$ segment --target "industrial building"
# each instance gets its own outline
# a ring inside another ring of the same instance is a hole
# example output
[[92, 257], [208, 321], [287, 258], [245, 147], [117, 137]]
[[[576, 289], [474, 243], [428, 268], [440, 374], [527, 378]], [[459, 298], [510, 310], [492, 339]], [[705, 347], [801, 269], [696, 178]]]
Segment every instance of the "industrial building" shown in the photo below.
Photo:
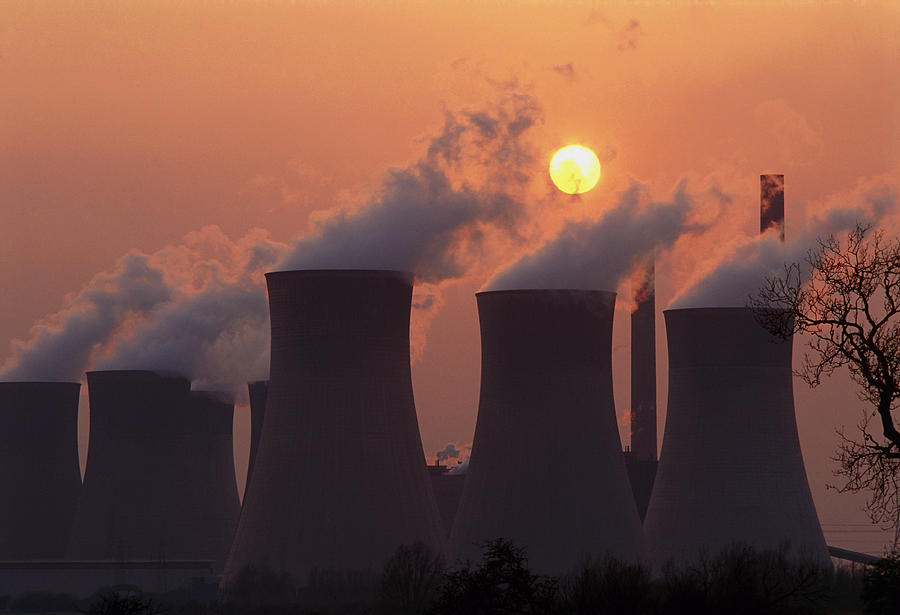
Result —
[[613, 399], [611, 360], [611, 343], [615, 293], [577, 290], [510, 290], [477, 293], [482, 345], [481, 389], [475, 436], [463, 493], [450, 538], [451, 558], [478, 560], [483, 542], [502, 536], [527, 549], [530, 566], [540, 573], [562, 574], [576, 567], [584, 556], [609, 556], [637, 562], [646, 557], [644, 536], [625, 467]]
[[425, 466], [414, 401], [410, 371], [409, 332], [412, 274], [383, 270], [308, 270], [267, 273], [271, 323], [271, 363], [265, 415], [252, 477], [223, 581], [227, 585], [246, 565], [262, 565], [289, 574], [295, 584], [305, 585], [313, 570], [378, 571], [398, 545], [421, 541], [440, 548], [444, 531]]
[[798, 437], [793, 398], [791, 360], [792, 341], [779, 342], [760, 326], [749, 308], [699, 308], [665, 310], [669, 364], [668, 411], [658, 470], [644, 525], [655, 564], [696, 562], [703, 554], [712, 555], [738, 541], [762, 549], [776, 549], [788, 544], [793, 555], [831, 565], [807, 481]]
[[0, 382], [0, 560], [34, 560], [63, 558], [67, 539], [81, 487], [81, 480], [77, 447], [77, 419], [80, 383], [56, 382]]

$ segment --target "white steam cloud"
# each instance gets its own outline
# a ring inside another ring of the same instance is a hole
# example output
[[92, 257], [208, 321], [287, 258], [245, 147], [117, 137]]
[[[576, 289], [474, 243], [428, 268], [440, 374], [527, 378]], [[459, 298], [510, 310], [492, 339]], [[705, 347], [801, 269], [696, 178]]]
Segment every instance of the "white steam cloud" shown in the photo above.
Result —
[[0, 380], [8, 381], [21, 380], [78, 381], [92, 355], [117, 329], [124, 321], [147, 313], [160, 304], [172, 299], [172, 290], [166, 282], [163, 271], [148, 255], [132, 252], [122, 257], [113, 271], [98, 274], [82, 290], [67, 301], [67, 305], [60, 311], [32, 327], [29, 341], [13, 340], [11, 355], [0, 370]]
[[858, 204], [838, 204], [809, 219], [805, 228], [792, 234], [788, 228], [786, 242], [781, 242], [777, 229], [736, 242], [720, 261], [711, 268], [695, 276], [672, 302], [670, 308], [711, 307], [745, 307], [751, 296], [756, 294], [767, 277], [782, 274], [785, 264], [802, 261], [810, 249], [814, 249], [818, 238], [850, 231], [857, 223], [877, 225], [888, 215], [896, 211], [898, 194], [895, 188], [884, 185], [864, 190], [862, 195], [853, 198]]
[[515, 234], [518, 224], [526, 214], [524, 203], [516, 194], [534, 174], [525, 171], [534, 160], [524, 134], [540, 120], [540, 109], [532, 97], [512, 93], [488, 111], [472, 111], [446, 115], [443, 131], [429, 141], [426, 155], [407, 168], [388, 170], [379, 193], [357, 213], [339, 212], [319, 222], [312, 233], [295, 241], [292, 250], [279, 265], [280, 269], [313, 268], [363, 268], [413, 271], [419, 281], [433, 284], [465, 275], [480, 255], [490, 230]]
[[213, 225], [188, 235], [181, 246], [169, 246], [151, 254], [131, 253], [122, 258], [113, 272], [99, 274], [59, 312], [34, 327], [28, 341], [15, 340], [12, 355], [0, 373], [0, 379], [79, 379], [86, 369], [148, 369], [187, 376], [202, 387], [244, 391], [246, 381], [264, 378], [267, 372], [269, 334], [264, 272], [277, 269], [314, 268], [400, 269], [414, 272], [421, 283], [414, 301], [420, 312], [441, 305], [440, 283], [464, 275], [481, 262], [488, 240], [496, 234], [516, 238], [518, 226], [526, 217], [524, 194], [533, 172], [534, 157], [527, 133], [541, 120], [541, 110], [533, 98], [508, 87], [487, 110], [446, 112], [442, 131], [427, 141], [424, 156], [406, 168], [388, 170], [377, 193], [356, 211], [337, 211], [318, 221], [312, 232], [286, 245], [272, 241], [259, 229], [234, 242]]
[[620, 281], [653, 254], [654, 250], [667, 248], [685, 234], [702, 231], [705, 227], [689, 220], [693, 201], [685, 190], [686, 182], [681, 181], [669, 202], [646, 202], [641, 185], [634, 184], [622, 194], [616, 205], [597, 220], [584, 222], [569, 221], [556, 237], [495, 276], [486, 286], [491, 289], [575, 289], [615, 291]]

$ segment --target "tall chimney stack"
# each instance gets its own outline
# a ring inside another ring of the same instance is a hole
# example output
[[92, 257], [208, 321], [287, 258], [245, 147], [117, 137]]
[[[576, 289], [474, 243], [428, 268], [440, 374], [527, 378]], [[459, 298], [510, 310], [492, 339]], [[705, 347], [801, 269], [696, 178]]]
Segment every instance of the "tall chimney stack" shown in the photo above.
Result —
[[760, 179], [760, 234], [765, 232], [773, 226], [779, 230], [781, 240], [784, 241], [784, 174], [761, 174]]
[[633, 294], [635, 308], [631, 315], [631, 449], [626, 454], [626, 464], [633, 493], [640, 517], [644, 518], [652, 490], [657, 468], [656, 357], [655, 312], [655, 268], [652, 256], [642, 270]]
[[656, 460], [657, 452], [656, 396], [655, 313], [654, 264], [652, 260], [644, 269], [640, 284], [634, 293], [636, 306], [631, 315], [631, 451], [637, 459]]

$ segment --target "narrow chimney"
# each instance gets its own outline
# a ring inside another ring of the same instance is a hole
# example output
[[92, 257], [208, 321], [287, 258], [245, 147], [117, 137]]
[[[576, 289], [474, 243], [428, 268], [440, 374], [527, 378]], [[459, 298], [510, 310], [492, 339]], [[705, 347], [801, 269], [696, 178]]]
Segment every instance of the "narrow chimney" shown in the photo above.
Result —
[[776, 227], [780, 233], [780, 239], [784, 242], [784, 174], [761, 174], [760, 179], [760, 233], [765, 233], [770, 227]]
[[645, 268], [638, 287], [634, 292], [635, 308], [631, 315], [631, 449], [633, 455], [642, 459], [653, 460], [657, 458], [656, 381], [655, 330], [655, 313], [654, 264], [652, 259]]

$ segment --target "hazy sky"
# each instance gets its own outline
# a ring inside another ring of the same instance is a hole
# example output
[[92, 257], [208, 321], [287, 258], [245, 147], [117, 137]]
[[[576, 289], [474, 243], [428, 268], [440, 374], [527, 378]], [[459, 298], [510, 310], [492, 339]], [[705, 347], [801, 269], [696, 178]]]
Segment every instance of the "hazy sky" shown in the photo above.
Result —
[[[436, 283], [413, 316], [415, 394], [426, 455], [472, 438], [478, 397], [479, 345], [474, 293], [523, 253], [536, 250], [569, 220], [594, 220], [621, 201], [623, 191], [638, 182], [648, 204], [670, 202], [683, 179], [697, 217], [715, 224], [703, 237], [686, 237], [659, 255], [657, 306], [663, 308], [695, 277], [758, 232], [758, 174], [768, 171], [786, 174], [786, 236], [800, 236], [823, 211], [860, 205], [868, 192], [900, 186], [900, 36], [900, 5], [890, 1], [859, 3], [766, 2], [756, 6], [677, 2], [664, 3], [446, 2], [436, 6], [410, 2], [68, 2], [0, 3], [0, 260], [0, 341], [29, 338], [34, 323], [58, 311], [98, 273], [113, 271], [119, 258], [135, 249], [172, 268], [185, 260], [224, 261], [225, 292], [245, 292], [243, 274], [259, 276], [261, 263], [234, 256], [263, 246], [279, 253], [296, 238], [322, 232], [322, 219], [391, 200], [384, 174], [391, 168], [421, 171], [437, 136], [446, 135], [447, 114], [477, 122], [470, 113], [495, 111], [498, 100], [532, 101], [535, 123], [527, 132], [527, 148], [536, 158], [454, 166], [447, 177], [467, 179], [472, 167], [488, 170], [473, 181], [479, 195], [512, 195], [521, 208], [514, 224], [496, 215], [455, 281]], [[837, 424], [855, 425], [861, 408], [846, 380], [837, 379], [810, 393], [795, 382], [799, 427], [811, 485], [829, 543], [877, 552], [881, 540], [839, 524], [864, 523], [859, 499], [828, 492]], [[573, 141], [593, 147], [605, 166], [599, 187], [580, 198], [556, 194], [543, 174], [554, 149]], [[628, 406], [627, 308], [617, 312], [615, 352], [617, 407], [623, 415]], [[659, 319], [660, 408], [665, 409], [665, 336]], [[247, 409], [238, 407], [239, 438], [246, 438]], [[194, 268], [178, 288], [201, 287]], [[896, 216], [892, 210], [880, 222], [893, 232]], [[245, 463], [246, 442], [238, 441], [239, 465]], [[621, 305], [630, 293], [627, 281], [619, 288]], [[0, 342], [0, 363], [13, 351]]]

